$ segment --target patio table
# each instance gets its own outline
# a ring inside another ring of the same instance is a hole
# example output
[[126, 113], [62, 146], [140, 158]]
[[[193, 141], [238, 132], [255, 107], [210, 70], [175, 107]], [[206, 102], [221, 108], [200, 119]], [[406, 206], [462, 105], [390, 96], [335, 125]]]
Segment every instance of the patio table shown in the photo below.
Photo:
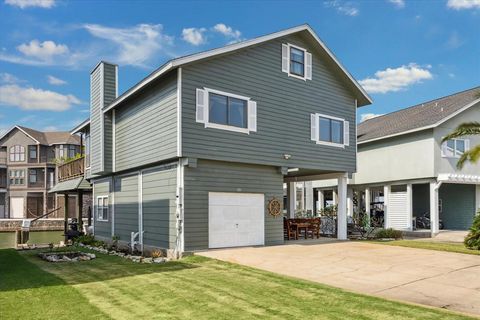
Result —
[[311, 224], [308, 222], [292, 222], [291, 224], [295, 227], [297, 231], [296, 234], [296, 240], [298, 240], [298, 236], [301, 229], [305, 229], [305, 239], [307, 239], [308, 232], [307, 231], [308, 228]]

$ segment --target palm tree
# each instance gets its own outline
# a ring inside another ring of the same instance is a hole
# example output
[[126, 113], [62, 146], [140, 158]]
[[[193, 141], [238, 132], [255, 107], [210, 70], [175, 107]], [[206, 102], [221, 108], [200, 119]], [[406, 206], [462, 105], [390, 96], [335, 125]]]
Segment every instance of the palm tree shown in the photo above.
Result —
[[[468, 122], [459, 125], [453, 132], [446, 136], [442, 139], [442, 143], [448, 140], [452, 139], [466, 136], [471, 135], [480, 135], [480, 122]], [[476, 163], [480, 158], [480, 144], [472, 148], [464, 153], [460, 158], [457, 163], [457, 168], [462, 169], [465, 163], [468, 161], [472, 163]]]

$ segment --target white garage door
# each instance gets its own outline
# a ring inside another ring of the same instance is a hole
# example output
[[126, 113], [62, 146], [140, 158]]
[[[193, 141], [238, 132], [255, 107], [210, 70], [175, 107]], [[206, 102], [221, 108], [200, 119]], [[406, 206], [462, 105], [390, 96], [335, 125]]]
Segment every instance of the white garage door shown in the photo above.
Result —
[[22, 197], [11, 197], [10, 200], [10, 207], [11, 205], [10, 214], [11, 212], [10, 217], [13, 218], [23, 219], [24, 217], [24, 198]]
[[264, 245], [264, 194], [232, 193], [209, 193], [209, 248], [234, 247], [243, 246], [260, 245]]

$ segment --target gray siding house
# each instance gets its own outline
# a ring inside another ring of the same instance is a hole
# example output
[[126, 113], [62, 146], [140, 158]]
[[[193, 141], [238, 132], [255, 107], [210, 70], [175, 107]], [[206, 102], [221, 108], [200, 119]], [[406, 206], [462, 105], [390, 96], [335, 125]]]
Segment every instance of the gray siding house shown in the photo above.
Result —
[[86, 176], [93, 183], [95, 222], [95, 237], [106, 239], [116, 236], [123, 242], [138, 244], [143, 249], [162, 248], [176, 253], [222, 247], [281, 244], [283, 240], [283, 218], [273, 216], [266, 207], [270, 202], [283, 199], [283, 184], [298, 181], [332, 178], [338, 179], [345, 192], [340, 207], [339, 238], [346, 238], [346, 180], [356, 169], [356, 108], [372, 102], [368, 96], [307, 24], [239, 43], [171, 60], [117, 98], [117, 66], [106, 62], [99, 63], [91, 73], [91, 117], [71, 132], [86, 134], [87, 152]]
[[[470, 148], [480, 144], [480, 136], [471, 136], [442, 143], [442, 138], [453, 131], [459, 124], [474, 121], [480, 122], [480, 86], [413, 106], [360, 123], [358, 127], [358, 169], [349, 183], [348, 193], [350, 213], [355, 210], [373, 213], [378, 210], [384, 211], [384, 223], [386, 227], [409, 231], [424, 227], [416, 224], [417, 218], [425, 216], [431, 220], [430, 230], [433, 235], [438, 234], [441, 220], [445, 229], [466, 230], [471, 226], [475, 214], [480, 208], [480, 164], [467, 163], [462, 170], [457, 169], [456, 164], [461, 155]], [[325, 196], [330, 200], [332, 191], [336, 193], [336, 181], [320, 181], [311, 183], [316, 192], [319, 208], [327, 203]]]

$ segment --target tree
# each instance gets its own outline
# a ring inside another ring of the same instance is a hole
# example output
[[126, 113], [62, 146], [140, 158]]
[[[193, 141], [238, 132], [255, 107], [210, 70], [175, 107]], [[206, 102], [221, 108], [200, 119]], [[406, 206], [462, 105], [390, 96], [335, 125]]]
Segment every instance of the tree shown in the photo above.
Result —
[[[442, 143], [446, 141], [451, 139], [458, 138], [470, 135], [480, 135], [480, 122], [465, 122], [467, 123], [460, 124], [453, 132], [446, 136], [442, 139]], [[480, 145], [478, 145], [466, 151], [460, 158], [457, 163], [457, 168], [462, 169], [464, 165], [467, 161], [472, 163], [476, 163], [480, 158]]]

